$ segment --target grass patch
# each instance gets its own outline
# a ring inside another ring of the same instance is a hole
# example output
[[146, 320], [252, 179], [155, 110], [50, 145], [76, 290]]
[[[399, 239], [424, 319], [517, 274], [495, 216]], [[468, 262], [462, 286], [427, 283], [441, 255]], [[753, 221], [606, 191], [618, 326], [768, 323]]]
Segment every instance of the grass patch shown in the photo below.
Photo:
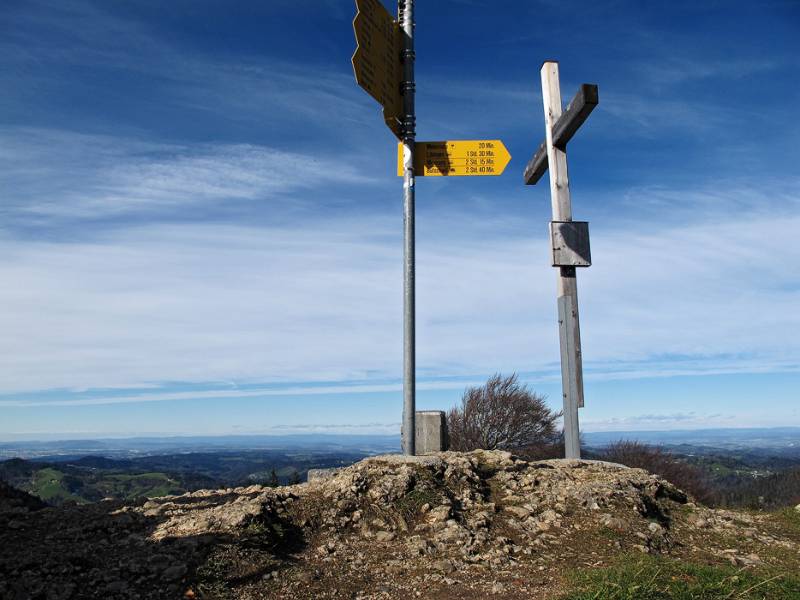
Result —
[[792, 533], [800, 536], [800, 512], [794, 508], [784, 508], [774, 513], [773, 517], [780, 525], [784, 527]]
[[144, 473], [109, 473], [96, 483], [95, 487], [105, 495], [130, 500], [141, 496], [151, 498], [180, 494], [186, 491], [179, 483], [163, 472], [148, 472]]
[[422, 506], [428, 504], [432, 507], [437, 506], [440, 500], [439, 496], [434, 490], [427, 488], [418, 488], [414, 489], [401, 498], [396, 501], [395, 507], [402, 516], [408, 521], [413, 521], [417, 516]]
[[729, 567], [701, 565], [660, 557], [626, 555], [621, 558], [617, 565], [609, 568], [588, 570], [575, 573], [570, 577], [574, 590], [561, 597], [561, 600], [783, 600], [790, 598], [800, 598], [800, 579], [795, 573], [783, 572], [756, 572]]
[[64, 480], [66, 476], [62, 472], [52, 468], [44, 468], [35, 472], [33, 482], [29, 491], [43, 500], [49, 502], [57, 502], [74, 501], [80, 503], [87, 503], [85, 499], [72, 493], [68, 488]]
[[227, 600], [232, 598], [232, 593], [226, 581], [229, 576], [229, 571], [230, 567], [227, 560], [223, 555], [214, 553], [207, 558], [206, 562], [199, 567], [196, 572], [196, 580], [197, 591], [200, 592], [201, 598], [207, 598], [210, 600]]
[[622, 531], [606, 525], [601, 526], [592, 532], [593, 537], [599, 537], [609, 541], [618, 541], [625, 537]]

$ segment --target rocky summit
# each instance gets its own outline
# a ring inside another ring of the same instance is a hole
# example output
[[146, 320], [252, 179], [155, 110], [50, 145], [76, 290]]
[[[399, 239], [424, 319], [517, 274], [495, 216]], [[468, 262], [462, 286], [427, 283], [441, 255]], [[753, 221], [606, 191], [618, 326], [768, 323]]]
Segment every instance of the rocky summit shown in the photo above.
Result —
[[276, 488], [258, 486], [199, 492], [146, 500], [130, 505], [109, 501], [89, 505], [45, 508], [31, 499], [0, 502], [0, 598], [63, 600], [71, 598], [282, 598], [559, 598], [565, 591], [569, 572], [606, 566], [625, 553], [668, 555], [682, 559], [755, 568], [763, 562], [797, 565], [799, 539], [776, 526], [767, 516], [703, 508], [670, 483], [644, 471], [604, 462], [565, 460], [530, 462], [497, 450], [416, 457], [378, 456], [318, 477], [305, 484]]

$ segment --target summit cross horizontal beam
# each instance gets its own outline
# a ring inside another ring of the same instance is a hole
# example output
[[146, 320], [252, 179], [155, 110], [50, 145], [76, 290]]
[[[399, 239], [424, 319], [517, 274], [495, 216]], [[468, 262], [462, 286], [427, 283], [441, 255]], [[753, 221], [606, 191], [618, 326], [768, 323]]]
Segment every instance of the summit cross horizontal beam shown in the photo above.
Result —
[[[598, 86], [594, 84], [582, 84], [577, 93], [553, 127], [553, 145], [560, 149], [564, 150], [571, 139], [599, 102]], [[524, 181], [526, 185], [535, 185], [548, 169], [548, 160], [546, 142], [542, 142], [532, 158], [528, 163], [524, 172]]]

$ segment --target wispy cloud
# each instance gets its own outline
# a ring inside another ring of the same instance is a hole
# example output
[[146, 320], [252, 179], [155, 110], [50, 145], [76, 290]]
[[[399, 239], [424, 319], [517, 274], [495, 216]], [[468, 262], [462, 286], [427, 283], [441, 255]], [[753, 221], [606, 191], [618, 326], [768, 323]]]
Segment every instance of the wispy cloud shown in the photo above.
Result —
[[775, 58], [737, 58], [725, 60], [699, 60], [695, 57], [675, 57], [674, 49], [670, 47], [668, 55], [656, 60], [634, 64], [633, 68], [637, 70], [642, 78], [659, 87], [666, 87], [692, 81], [716, 79], [721, 80], [740, 79], [747, 78], [757, 73], [771, 72], [786, 66], [786, 63]]
[[[200, 52], [163, 35], [149, 23], [129, 15], [127, 19], [97, 3], [80, 1], [65, 3], [37, 0], [38, 7], [9, 11], [0, 16], [0, 24], [11, 34], [0, 39], [0, 64], [9, 68], [0, 70], [0, 85], [16, 92], [4, 94], [0, 87], [0, 102], [6, 97], [11, 103], [18, 95], [40, 103], [43, 89], [55, 94], [65, 87], [79, 88], [88, 85], [87, 94], [98, 92], [85, 79], [73, 77], [75, 69], [96, 71], [102, 75], [106, 87], [129, 83], [129, 78], [146, 81], [147, 85], [136, 91], [142, 106], [177, 119], [198, 124], [205, 117], [267, 131], [274, 136], [277, 131], [296, 131], [312, 125], [319, 130], [332, 132], [340, 138], [360, 138], [357, 128], [341, 127], [343, 123], [363, 125], [365, 110], [375, 111], [374, 132], [379, 124], [379, 111], [370, 99], [354, 85], [350, 69], [331, 69], [330, 65], [287, 60], [277, 52], [267, 55]], [[268, 19], [270, 12], [288, 9], [288, 3], [265, 3], [259, 10]], [[340, 3], [326, 0], [323, 7], [328, 17], [342, 16]], [[320, 11], [320, 3], [307, 2], [304, 10]], [[24, 79], [14, 76], [20, 69], [25, 72]], [[106, 107], [98, 106], [100, 117]]]
[[673, 135], [690, 133], [694, 136], [704, 136], [711, 132], [719, 132], [725, 125], [741, 123], [744, 118], [764, 118], [752, 109], [711, 101], [677, 97], [673, 95], [664, 95], [639, 91], [623, 91], [618, 88], [610, 91], [605, 89], [601, 90], [602, 102], [597, 109], [613, 118], [602, 128], [606, 134], [614, 133], [654, 139], [667, 133]]
[[354, 161], [342, 156], [335, 158], [290, 152], [268, 147], [245, 144], [162, 144], [137, 140], [64, 131], [0, 127], [0, 157], [4, 161], [0, 171], [0, 185], [4, 189], [3, 212], [12, 219], [25, 218], [39, 220], [46, 216], [68, 219], [91, 218], [96, 219], [129, 213], [168, 212], [177, 206], [257, 200], [271, 202], [284, 193], [340, 183], [367, 184], [375, 181], [354, 167]]
[[[6, 391], [102, 387], [187, 381], [283, 382], [285, 390], [255, 394], [315, 393], [291, 382], [328, 382], [326, 393], [391, 390], [399, 378], [402, 246], [395, 220], [373, 214], [357, 218], [315, 219], [272, 226], [146, 225], [80, 242], [20, 242], [10, 237], [0, 243], [0, 277], [16, 284], [0, 292], [0, 324], [7, 333], [0, 345], [0, 386]], [[800, 249], [777, 232], [800, 228], [800, 213], [789, 208], [779, 223], [758, 211], [759, 196], [750, 197], [750, 207], [721, 219], [724, 207], [699, 222], [667, 222], [634, 232], [627, 221], [593, 228], [594, 267], [580, 273], [584, 350], [588, 377], [607, 378], [797, 369], [800, 351], [794, 332], [800, 329], [800, 284], [785, 264], [800, 263]], [[525, 224], [508, 218], [454, 221], [448, 211], [427, 213], [421, 225], [418, 253], [418, 363], [421, 378], [451, 378], [461, 388], [463, 378], [498, 370], [556, 376], [558, 351], [554, 327], [553, 272], [547, 265], [545, 236], [531, 236]], [[702, 191], [684, 190], [699, 204], [705, 201]], [[372, 385], [388, 381], [388, 387], [353, 387], [349, 382]], [[156, 389], [152, 398], [172, 399]]]
[[[101, 406], [119, 404], [134, 404], [154, 402], [161, 402], [209, 400], [236, 400], [252, 398], [333, 395], [350, 395], [402, 392], [402, 383], [374, 384], [365, 383], [356, 385], [345, 383], [338, 383], [334, 385], [280, 385], [269, 387], [260, 387], [237, 390], [199, 390], [176, 392], [168, 392], [156, 390], [132, 395], [105, 396], [101, 395], [86, 395], [65, 391], [61, 392], [61, 396], [69, 396], [69, 399], [24, 399], [0, 400], [0, 408], [46, 406]], [[424, 391], [437, 390], [459, 390], [469, 385], [481, 385], [481, 381], [466, 381], [456, 380], [418, 383], [417, 389]]]
[[672, 413], [654, 413], [587, 421], [583, 424], [587, 431], [621, 431], [673, 429], [677, 428], [690, 429], [705, 427], [729, 427], [736, 424], [737, 415], [716, 413], [680, 412]]

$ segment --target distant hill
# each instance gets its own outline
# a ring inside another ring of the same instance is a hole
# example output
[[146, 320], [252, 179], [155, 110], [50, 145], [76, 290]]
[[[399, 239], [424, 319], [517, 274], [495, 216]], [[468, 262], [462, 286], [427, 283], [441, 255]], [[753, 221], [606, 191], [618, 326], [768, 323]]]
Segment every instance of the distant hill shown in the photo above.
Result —
[[303, 479], [308, 469], [335, 467], [351, 464], [363, 458], [366, 453], [350, 451], [316, 451], [295, 449], [287, 451], [255, 450], [200, 452], [147, 456], [130, 459], [115, 459], [94, 455], [60, 461], [13, 459], [0, 462], [0, 479], [53, 505], [61, 505], [67, 502], [85, 503], [99, 501], [105, 498], [132, 500], [142, 497], [157, 497], [197, 490], [270, 482], [274, 471], [280, 483], [289, 483], [293, 478]]
[[48, 506], [42, 500], [11, 486], [0, 479], [0, 513], [4, 514], [8, 514], [34, 511], [39, 510]]
[[[186, 476], [155, 472], [148, 472], [106, 459], [99, 461], [94, 456], [90, 461], [78, 461], [74, 463], [51, 463], [14, 459], [0, 463], [0, 479], [17, 489], [22, 490], [52, 505], [61, 505], [67, 502], [83, 503], [96, 502], [108, 497], [131, 500], [140, 497], [162, 496], [169, 494], [178, 494], [195, 489], [218, 486], [219, 482], [211, 478], [194, 475]], [[102, 463], [102, 468], [87, 465], [86, 462], [93, 464]]]
[[251, 450], [276, 451], [304, 450], [317, 453], [330, 452], [347, 452], [365, 455], [395, 452], [401, 448], [399, 435], [357, 435], [297, 434], [293, 435], [190, 436], [170, 437], [148, 437], [78, 440], [59, 440], [0, 442], [0, 458], [38, 458], [50, 461], [73, 461], [85, 456], [102, 456], [116, 459], [190, 452], [194, 453]]
[[636, 431], [582, 432], [582, 440], [589, 446], [603, 446], [619, 440], [634, 440], [650, 444], [667, 445], [689, 445], [728, 449], [760, 449], [777, 450], [800, 457], [800, 427], [781, 427], [777, 428], [722, 428], [686, 430]]
[[94, 502], [110, 497], [130, 500], [140, 497], [149, 497], [183, 493], [197, 489], [220, 486], [220, 482], [213, 478], [193, 473], [171, 473], [147, 470], [144, 465], [137, 465], [132, 461], [117, 461], [100, 457], [87, 457], [73, 462], [53, 463], [16, 459], [0, 462], [0, 479], [17, 489], [25, 491], [50, 504], [59, 505], [69, 502], [83, 503]]

